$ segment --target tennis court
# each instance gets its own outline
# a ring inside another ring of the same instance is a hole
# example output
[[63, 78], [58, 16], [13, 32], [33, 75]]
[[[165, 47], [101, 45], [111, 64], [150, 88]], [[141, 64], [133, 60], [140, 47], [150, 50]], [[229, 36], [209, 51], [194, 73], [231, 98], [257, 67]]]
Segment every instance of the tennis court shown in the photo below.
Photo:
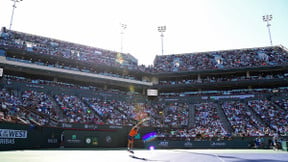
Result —
[[250, 149], [248, 150], [204, 149], [186, 149], [154, 150], [136, 150], [134, 155], [130, 153], [123, 149], [111, 150], [92, 150], [94, 149], [86, 150], [88, 149], [82, 150], [61, 149], [57, 150], [38, 150], [4, 151], [0, 151], [0, 162], [91, 162], [95, 161], [100, 162], [113, 162], [117, 161], [122, 162], [137, 162], [144, 161], [167, 162], [225, 162], [288, 162], [288, 152], [283, 151], [263, 150]]

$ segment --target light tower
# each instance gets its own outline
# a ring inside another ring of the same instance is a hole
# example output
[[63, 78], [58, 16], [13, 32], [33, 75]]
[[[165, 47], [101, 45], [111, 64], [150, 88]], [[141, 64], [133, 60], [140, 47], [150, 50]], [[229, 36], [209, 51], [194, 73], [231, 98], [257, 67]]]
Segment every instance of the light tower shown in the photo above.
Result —
[[271, 25], [270, 22], [272, 19], [272, 15], [271, 14], [269, 15], [264, 15], [263, 17], [263, 21], [267, 23], [268, 32], [270, 41], [270, 45], [272, 46], [272, 38], [270, 28]]
[[163, 41], [164, 34], [163, 34], [166, 30], [166, 26], [160, 26], [159, 25], [158, 30], [161, 34], [160, 37], [161, 35], [161, 42], [162, 52], [162, 56], [164, 54]]
[[24, 0], [10, 0], [14, 2], [12, 8], [12, 13], [11, 17], [10, 22], [9, 30], [11, 30], [13, 20], [14, 12], [14, 11], [16, 7], [16, 3]]
[[121, 50], [120, 50], [122, 54], [123, 50], [123, 39], [124, 31], [127, 27], [127, 25], [122, 23], [120, 25], [121, 29], [121, 33], [120, 31], [121, 37]]

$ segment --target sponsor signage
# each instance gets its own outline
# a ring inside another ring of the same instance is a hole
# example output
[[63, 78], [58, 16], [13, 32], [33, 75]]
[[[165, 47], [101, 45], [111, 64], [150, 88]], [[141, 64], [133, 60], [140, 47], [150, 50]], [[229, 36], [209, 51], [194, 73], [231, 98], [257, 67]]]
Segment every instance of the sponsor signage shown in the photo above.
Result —
[[224, 142], [211, 142], [210, 146], [217, 146], [221, 147], [222, 146], [226, 146], [227, 145], [226, 141], [222, 141]]
[[58, 143], [58, 139], [54, 138], [49, 138], [48, 140], [47, 138], [47, 143], [51, 144], [55, 144]]
[[22, 130], [6, 129], [0, 129], [0, 145], [15, 144], [15, 139], [26, 139], [27, 137], [28, 132], [26, 130]]
[[111, 143], [112, 141], [112, 140], [111, 136], [106, 136], [105, 139], [106, 143]]
[[86, 124], [84, 126], [85, 129], [98, 129], [98, 125], [94, 125]]
[[77, 136], [78, 135], [75, 134], [71, 135], [71, 139], [67, 139], [67, 142], [71, 144], [77, 144], [81, 143], [81, 140], [77, 138]]
[[112, 125], [108, 127], [111, 129], [122, 129], [124, 127], [120, 126], [118, 126]]
[[26, 130], [20, 130], [4, 129], [0, 129], [0, 138], [27, 138], [27, 134], [28, 134]]
[[15, 139], [0, 139], [0, 145], [3, 144], [15, 144]]
[[77, 129], [81, 129], [94, 130], [101, 129], [103, 132], [105, 128], [105, 131], [109, 131], [117, 129], [122, 129], [123, 127], [124, 126], [112, 125], [104, 125], [88, 124], [72, 123], [62, 123], [60, 126], [60, 127], [70, 129], [68, 128]]
[[169, 143], [168, 141], [160, 141], [158, 145], [164, 147], [168, 147]]
[[98, 138], [96, 137], [86, 137], [85, 139], [85, 143], [89, 145], [96, 145], [94, 146], [98, 145]]
[[65, 128], [72, 128], [74, 126], [72, 124], [64, 123], [62, 123], [62, 127]]
[[191, 142], [188, 141], [184, 143], [184, 147], [193, 147], [193, 146], [192, 142]]
[[149, 148], [149, 146], [155, 146], [161, 148], [249, 148], [249, 143], [248, 145], [247, 141], [153, 141], [145, 143], [146, 147]]

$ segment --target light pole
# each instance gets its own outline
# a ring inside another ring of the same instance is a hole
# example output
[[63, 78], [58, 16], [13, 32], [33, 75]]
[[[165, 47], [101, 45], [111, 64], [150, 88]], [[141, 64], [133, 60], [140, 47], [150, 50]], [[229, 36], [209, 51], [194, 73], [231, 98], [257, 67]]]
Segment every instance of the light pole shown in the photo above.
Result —
[[11, 30], [13, 20], [14, 12], [14, 11], [16, 7], [16, 3], [24, 0], [10, 0], [14, 2], [12, 8], [13, 6], [12, 11], [12, 15], [11, 16], [10, 23], [9, 30]]
[[163, 41], [164, 34], [163, 34], [166, 30], [166, 26], [160, 26], [159, 25], [158, 30], [161, 34], [160, 37], [161, 35], [161, 42], [162, 52], [162, 56], [164, 54]]
[[120, 32], [121, 36], [121, 54], [123, 51], [123, 39], [124, 31], [127, 27], [127, 25], [125, 24], [120, 23], [122, 24], [120, 24], [121, 30], [121, 34]]
[[270, 28], [271, 25], [270, 22], [272, 19], [272, 15], [264, 15], [263, 17], [263, 21], [266, 22], [267, 22], [268, 33], [269, 35], [270, 41], [271, 47], [272, 45], [272, 38]]

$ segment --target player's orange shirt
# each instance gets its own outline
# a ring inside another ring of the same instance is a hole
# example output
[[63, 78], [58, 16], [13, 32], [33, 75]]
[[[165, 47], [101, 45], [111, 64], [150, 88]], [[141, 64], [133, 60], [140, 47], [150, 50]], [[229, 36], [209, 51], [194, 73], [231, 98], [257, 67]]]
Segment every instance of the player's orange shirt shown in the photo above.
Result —
[[138, 131], [134, 129], [131, 129], [129, 133], [129, 136], [136, 136], [138, 133]]

